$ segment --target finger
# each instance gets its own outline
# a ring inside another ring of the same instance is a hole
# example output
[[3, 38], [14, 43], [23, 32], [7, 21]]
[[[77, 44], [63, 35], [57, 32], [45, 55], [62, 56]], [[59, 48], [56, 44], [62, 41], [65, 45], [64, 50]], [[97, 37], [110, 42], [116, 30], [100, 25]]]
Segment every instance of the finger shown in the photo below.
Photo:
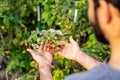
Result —
[[76, 42], [71, 35], [69, 39], [70, 41], [71, 42], [69, 43], [76, 44]]
[[64, 49], [65, 51], [68, 46], [69, 48], [70, 43], [64, 42], [66, 43], [62, 45], [60, 49], [60, 53], [62, 51], [63, 53]]
[[35, 52], [31, 49], [27, 49], [27, 50], [29, 53], [33, 53]]
[[40, 56], [41, 56], [40, 53], [38, 57], [38, 54], [31, 49], [27, 49], [28, 53], [29, 51], [31, 55], [36, 62], [37, 62], [38, 64], [41, 59]]
[[43, 42], [40, 44], [39, 51], [42, 50], [43, 50], [44, 46], [44, 43], [46, 42]]
[[35, 53], [32, 49], [27, 49], [28, 53], [29, 52], [34, 58], [36, 54]]
[[47, 43], [45, 43], [43, 47], [43, 50], [46, 51], [47, 45]]
[[66, 43], [68, 42], [63, 41], [59, 41], [64, 45], [68, 44]]
[[41, 44], [39, 48], [39, 51], [43, 49], [43, 45]]
[[64, 56], [66, 54], [67, 48], [68, 47], [64, 47], [63, 49], [56, 53], [62, 56]]
[[69, 47], [70, 43], [67, 43], [65, 46], [66, 48]]
[[57, 54], [61, 55], [61, 56], [65, 57], [65, 53], [66, 55], [65, 51], [66, 50], [57, 52]]
[[57, 51], [56, 52], [56, 53], [61, 55], [64, 49], [63, 47], [62, 49], [61, 49]]

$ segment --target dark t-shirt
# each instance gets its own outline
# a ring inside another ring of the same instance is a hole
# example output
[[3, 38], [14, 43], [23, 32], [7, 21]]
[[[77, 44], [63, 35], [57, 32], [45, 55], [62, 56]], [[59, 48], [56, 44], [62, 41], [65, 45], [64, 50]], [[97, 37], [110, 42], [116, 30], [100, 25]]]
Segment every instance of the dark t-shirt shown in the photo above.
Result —
[[106, 61], [97, 66], [92, 69], [82, 73], [78, 73], [74, 74], [71, 75], [66, 77], [65, 80], [120, 80], [120, 71], [117, 70], [112, 68], [108, 65], [107, 64], [107, 59]]

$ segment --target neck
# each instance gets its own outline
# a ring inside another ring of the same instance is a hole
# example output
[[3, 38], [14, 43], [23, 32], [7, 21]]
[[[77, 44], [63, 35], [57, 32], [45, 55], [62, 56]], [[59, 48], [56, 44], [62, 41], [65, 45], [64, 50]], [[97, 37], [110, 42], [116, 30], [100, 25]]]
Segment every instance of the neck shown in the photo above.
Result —
[[110, 44], [111, 50], [111, 56], [109, 61], [108, 64], [109, 65], [114, 68], [118, 70], [120, 70], [120, 40], [116, 41], [114, 41], [114, 42]]

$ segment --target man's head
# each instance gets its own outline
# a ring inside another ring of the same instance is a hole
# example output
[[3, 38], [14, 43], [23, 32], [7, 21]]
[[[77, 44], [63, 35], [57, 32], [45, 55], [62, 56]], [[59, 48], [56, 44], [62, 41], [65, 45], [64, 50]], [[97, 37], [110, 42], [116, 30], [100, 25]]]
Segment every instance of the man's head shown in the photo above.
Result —
[[105, 44], [112, 43], [114, 40], [119, 39], [120, 41], [120, 0], [88, 0], [89, 4], [89, 8], [88, 13], [89, 15], [89, 19], [92, 25], [95, 32], [96, 37], [98, 40], [99, 41], [103, 43], [107, 43]]

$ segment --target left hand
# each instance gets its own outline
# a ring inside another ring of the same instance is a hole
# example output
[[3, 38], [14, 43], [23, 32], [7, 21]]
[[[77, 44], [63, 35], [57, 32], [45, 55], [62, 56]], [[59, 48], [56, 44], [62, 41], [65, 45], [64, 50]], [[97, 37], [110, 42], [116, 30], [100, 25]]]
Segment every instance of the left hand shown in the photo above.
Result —
[[57, 53], [62, 56], [66, 58], [71, 60], [75, 60], [76, 62], [77, 57], [79, 54], [82, 55], [81, 53], [83, 53], [80, 49], [78, 43], [74, 40], [73, 39], [71, 35], [69, 39], [70, 41], [70, 43], [68, 43], [64, 41], [62, 41], [62, 43], [64, 46], [62, 50], [58, 52]]

